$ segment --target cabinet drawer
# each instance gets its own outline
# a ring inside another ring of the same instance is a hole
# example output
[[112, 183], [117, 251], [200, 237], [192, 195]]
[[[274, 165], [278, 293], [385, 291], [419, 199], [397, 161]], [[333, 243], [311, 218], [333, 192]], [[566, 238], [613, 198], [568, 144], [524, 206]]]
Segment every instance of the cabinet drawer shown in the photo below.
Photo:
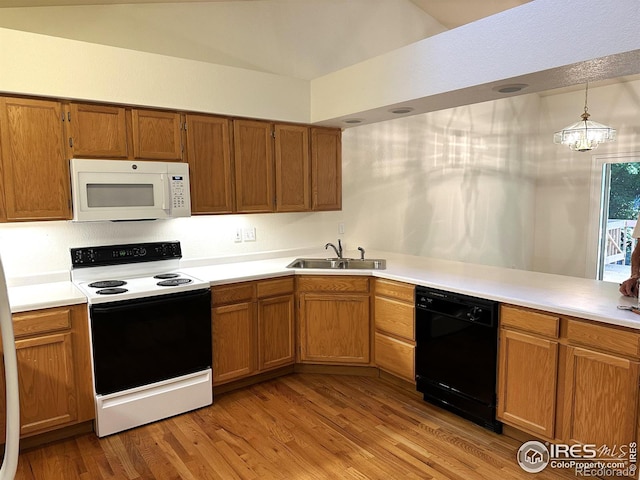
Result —
[[399, 301], [382, 297], [375, 297], [375, 328], [382, 331], [399, 336], [411, 341], [415, 340], [414, 317], [415, 309], [413, 305], [408, 305]]
[[500, 323], [502, 327], [508, 328], [512, 328], [553, 338], [558, 338], [560, 320], [558, 316], [550, 314], [513, 306], [501, 305], [500, 312]]
[[247, 283], [242, 283], [230, 285], [218, 286], [212, 288], [212, 301], [213, 305], [219, 305], [231, 303], [235, 303], [245, 301], [250, 301], [254, 299], [256, 295], [256, 288], [255, 283], [251, 282]]
[[412, 382], [415, 382], [414, 360], [415, 347], [411, 344], [377, 333], [375, 335], [375, 355], [376, 365], [380, 368], [391, 373], [399, 376]]
[[71, 308], [57, 308], [32, 312], [14, 314], [13, 319], [14, 333], [15, 337], [21, 337], [31, 335], [71, 329]]
[[283, 278], [270, 280], [260, 281], [257, 284], [257, 297], [261, 298], [286, 294], [294, 292], [294, 278], [292, 277]]
[[375, 284], [375, 294], [392, 298], [412, 304], [414, 303], [414, 295], [415, 287], [414, 285], [383, 279], [376, 279]]
[[343, 292], [354, 292], [369, 293], [369, 278], [365, 276], [342, 276], [336, 275], [334, 276], [303, 276], [298, 279], [298, 290], [301, 292], [321, 292], [319, 291], [340, 293]]
[[621, 329], [613, 326], [609, 326], [571, 319], [567, 319], [567, 338], [569, 343], [579, 345], [592, 347], [596, 349], [640, 359], [640, 333]]

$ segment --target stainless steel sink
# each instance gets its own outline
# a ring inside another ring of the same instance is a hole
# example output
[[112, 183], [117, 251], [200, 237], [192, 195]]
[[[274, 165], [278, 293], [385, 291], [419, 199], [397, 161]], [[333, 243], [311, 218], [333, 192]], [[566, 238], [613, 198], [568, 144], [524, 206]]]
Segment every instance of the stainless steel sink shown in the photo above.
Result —
[[382, 259], [371, 259], [335, 258], [328, 258], [324, 259], [318, 258], [298, 258], [289, 264], [286, 268], [311, 269], [369, 269], [371, 270], [386, 269], [386, 260]]

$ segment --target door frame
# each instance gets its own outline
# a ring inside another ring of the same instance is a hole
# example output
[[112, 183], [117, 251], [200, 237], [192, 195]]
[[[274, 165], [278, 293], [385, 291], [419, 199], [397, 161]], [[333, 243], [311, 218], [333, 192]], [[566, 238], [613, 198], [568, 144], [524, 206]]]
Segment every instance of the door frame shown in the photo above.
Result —
[[588, 227], [586, 238], [587, 243], [585, 265], [585, 277], [600, 280], [603, 272], [602, 255], [602, 247], [603, 235], [606, 228], [605, 206], [608, 212], [608, 199], [604, 195], [606, 183], [608, 183], [608, 177], [604, 174], [606, 164], [615, 163], [640, 162], [640, 152], [621, 152], [599, 155], [592, 155], [591, 162], [591, 177]]

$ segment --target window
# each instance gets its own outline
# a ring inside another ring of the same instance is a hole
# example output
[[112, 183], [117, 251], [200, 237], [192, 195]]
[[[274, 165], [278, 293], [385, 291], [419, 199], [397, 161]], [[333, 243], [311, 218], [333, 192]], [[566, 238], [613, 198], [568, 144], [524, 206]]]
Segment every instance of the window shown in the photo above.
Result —
[[640, 209], [640, 162], [616, 162], [614, 163], [605, 163], [603, 167], [602, 198], [600, 252], [599, 253], [598, 278], [605, 281], [621, 282], [630, 276], [630, 256], [637, 240], [631, 237]]

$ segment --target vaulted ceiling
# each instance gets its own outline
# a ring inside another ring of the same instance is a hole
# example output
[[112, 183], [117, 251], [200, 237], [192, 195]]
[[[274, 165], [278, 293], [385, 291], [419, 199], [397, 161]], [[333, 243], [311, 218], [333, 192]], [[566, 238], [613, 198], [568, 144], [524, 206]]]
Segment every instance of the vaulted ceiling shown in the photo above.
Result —
[[204, 1], [164, 0], [0, 0], [0, 27], [14, 29], [242, 68], [305, 79], [312, 79], [442, 32], [526, 3], [532, 0], [212, 0]]

